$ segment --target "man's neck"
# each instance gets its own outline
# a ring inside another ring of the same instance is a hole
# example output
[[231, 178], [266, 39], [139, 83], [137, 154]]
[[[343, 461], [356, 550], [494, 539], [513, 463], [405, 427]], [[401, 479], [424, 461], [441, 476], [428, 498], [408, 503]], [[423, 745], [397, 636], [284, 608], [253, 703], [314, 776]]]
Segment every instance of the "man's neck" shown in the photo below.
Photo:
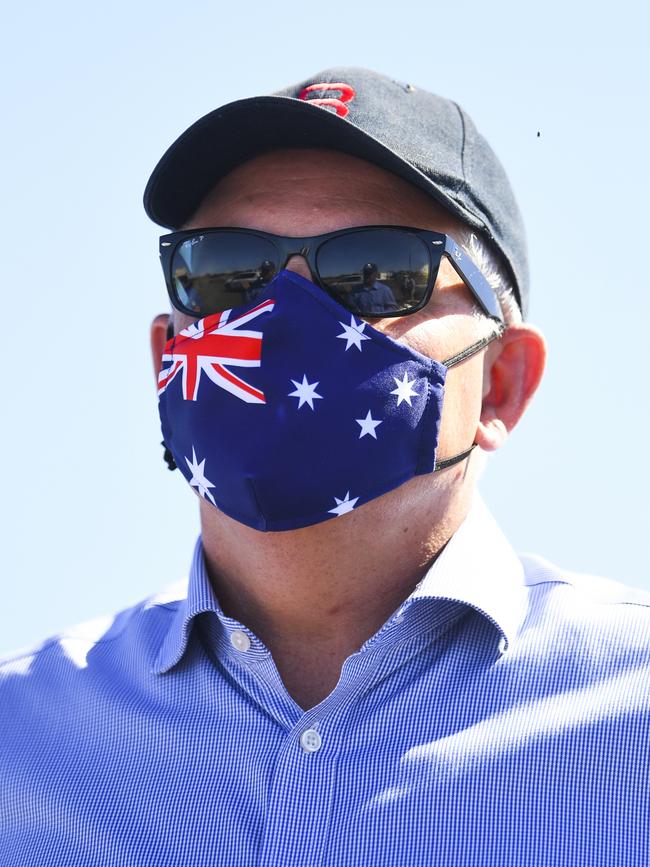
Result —
[[260, 533], [231, 520], [202, 502], [202, 539], [210, 579], [224, 613], [246, 625], [269, 648], [288, 693], [303, 708], [313, 707], [335, 688], [344, 661], [367, 641], [411, 593], [427, 569], [465, 517], [470, 501], [466, 495], [447, 496], [444, 503], [431, 504], [421, 477], [356, 511], [316, 526], [280, 533]]

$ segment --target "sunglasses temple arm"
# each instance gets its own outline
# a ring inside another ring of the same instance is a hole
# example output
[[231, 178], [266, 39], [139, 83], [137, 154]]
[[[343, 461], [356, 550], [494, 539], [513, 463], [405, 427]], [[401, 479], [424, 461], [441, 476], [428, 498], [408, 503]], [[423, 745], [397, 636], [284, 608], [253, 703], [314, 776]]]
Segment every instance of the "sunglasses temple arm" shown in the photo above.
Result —
[[485, 313], [492, 318], [502, 323], [504, 322], [503, 314], [493, 289], [467, 254], [458, 245], [452, 238], [446, 236], [444, 252], [448, 257], [453, 267], [469, 288]]

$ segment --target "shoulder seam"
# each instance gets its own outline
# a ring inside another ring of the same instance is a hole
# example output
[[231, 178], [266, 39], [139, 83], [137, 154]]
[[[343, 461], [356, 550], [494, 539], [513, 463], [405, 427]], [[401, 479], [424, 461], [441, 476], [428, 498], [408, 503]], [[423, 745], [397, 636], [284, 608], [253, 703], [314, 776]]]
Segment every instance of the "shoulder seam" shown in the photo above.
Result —
[[604, 594], [600, 594], [596, 592], [589, 594], [589, 587], [581, 583], [558, 577], [526, 582], [525, 586], [530, 587], [537, 587], [554, 584], [566, 586], [576, 592], [588, 596], [593, 604], [604, 605], [632, 605], [644, 608], [650, 608], [650, 593], [640, 588], [628, 587], [617, 582], [611, 582], [616, 586], [623, 587], [628, 593], [635, 594], [647, 594], [649, 598], [645, 601], [640, 599], [631, 599], [621, 598], [621, 595], [611, 594], [613, 598], [609, 598]]

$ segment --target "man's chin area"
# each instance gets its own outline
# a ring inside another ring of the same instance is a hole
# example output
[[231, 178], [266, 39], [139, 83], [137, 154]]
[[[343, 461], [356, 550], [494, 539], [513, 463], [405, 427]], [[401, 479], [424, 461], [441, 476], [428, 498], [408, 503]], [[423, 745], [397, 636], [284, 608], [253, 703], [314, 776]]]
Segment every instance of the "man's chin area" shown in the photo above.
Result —
[[230, 517], [204, 498], [200, 498], [201, 527], [204, 539], [219, 539], [221, 544], [251, 545], [268, 547], [294, 545], [302, 547], [334, 544], [354, 547], [363, 554], [364, 546], [386, 549], [391, 543], [409, 538], [415, 543], [436, 531], [453, 526], [453, 533], [470, 508], [474, 489], [474, 478], [482, 461], [476, 460], [477, 454], [460, 464], [441, 471], [417, 476], [388, 492], [364, 503], [360, 502], [349, 510], [345, 510], [345, 500], [340, 514], [314, 524], [294, 529], [265, 531], [253, 528]]

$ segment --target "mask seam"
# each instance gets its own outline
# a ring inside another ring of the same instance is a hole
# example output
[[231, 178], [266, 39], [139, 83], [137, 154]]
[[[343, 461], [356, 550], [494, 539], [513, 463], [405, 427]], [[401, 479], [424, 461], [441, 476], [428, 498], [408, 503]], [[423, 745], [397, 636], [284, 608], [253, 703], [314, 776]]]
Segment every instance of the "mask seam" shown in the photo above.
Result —
[[263, 532], [268, 530], [268, 519], [263, 510], [256, 491], [254, 480], [247, 477], [246, 481], [254, 500], [258, 515], [262, 516], [263, 522], [263, 527], [256, 528]]
[[[433, 392], [433, 386], [429, 378], [427, 378], [427, 400], [419, 422], [421, 426], [420, 441], [417, 453], [417, 458], [414, 475], [424, 474], [432, 471], [435, 464], [436, 455], [438, 447], [438, 442], [439, 426], [434, 432], [434, 437], [435, 447], [431, 456], [429, 444], [424, 441], [425, 434], [429, 429], [429, 417], [435, 405], [432, 400]], [[442, 386], [444, 399], [445, 380], [443, 380]], [[443, 415], [441, 410], [440, 417]]]

